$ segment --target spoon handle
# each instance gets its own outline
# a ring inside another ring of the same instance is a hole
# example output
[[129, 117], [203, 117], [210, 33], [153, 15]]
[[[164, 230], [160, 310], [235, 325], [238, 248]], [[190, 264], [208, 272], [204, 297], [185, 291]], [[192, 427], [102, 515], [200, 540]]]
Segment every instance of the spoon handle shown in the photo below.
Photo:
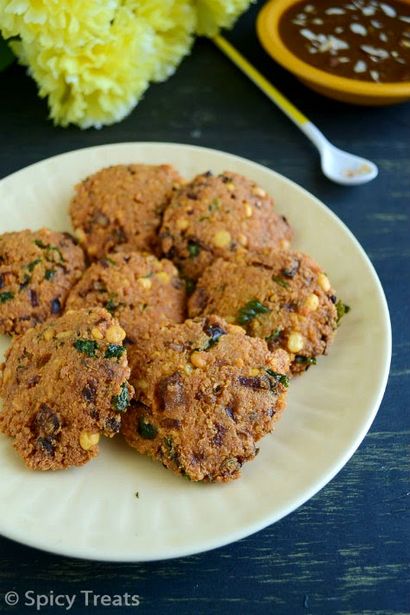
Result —
[[321, 131], [288, 99], [274, 86], [241, 54], [222, 36], [216, 35], [213, 40], [217, 47], [227, 55], [239, 69], [243, 71], [268, 97], [273, 102], [277, 105], [294, 124], [302, 130], [302, 131], [317, 148], [321, 151], [327, 142], [327, 140]]

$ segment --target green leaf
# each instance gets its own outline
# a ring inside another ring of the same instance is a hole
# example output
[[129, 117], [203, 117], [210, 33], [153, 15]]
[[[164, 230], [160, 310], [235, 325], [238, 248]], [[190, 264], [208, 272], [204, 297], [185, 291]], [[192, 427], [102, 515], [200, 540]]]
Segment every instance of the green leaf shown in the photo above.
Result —
[[273, 381], [271, 388], [275, 388], [278, 383], [282, 385], [286, 388], [289, 386], [289, 377], [286, 375], [272, 370], [268, 368], [265, 370], [268, 375]]
[[35, 245], [41, 249], [46, 251], [46, 259], [53, 262], [55, 260], [52, 256], [51, 252], [56, 252], [59, 258], [60, 262], [65, 262], [65, 259], [60, 249], [56, 246], [50, 244], [46, 244], [40, 239], [35, 239], [34, 241]]
[[39, 258], [38, 258], [34, 260], [27, 265], [27, 268], [29, 272], [33, 272], [34, 268], [39, 264], [41, 263], [41, 259]]
[[145, 420], [143, 417], [139, 417], [137, 430], [139, 434], [142, 438], [151, 440], [155, 438], [158, 432], [157, 428], [153, 425]]
[[0, 36], [0, 71], [3, 70], [9, 66], [14, 62], [15, 58], [13, 53], [6, 41]]
[[282, 278], [278, 276], [272, 275], [272, 279], [275, 283], [284, 288], [289, 288], [289, 283], [284, 280]]
[[199, 351], [207, 351], [217, 344], [221, 336], [225, 335], [226, 331], [218, 325], [210, 325], [207, 321], [203, 328], [204, 332], [205, 332], [209, 339], [207, 341], [202, 347], [197, 349]]
[[20, 292], [28, 286], [28, 285], [31, 281], [32, 277], [28, 274], [24, 274], [22, 282], [20, 284]]
[[0, 295], [0, 303], [4, 303], [14, 298], [14, 293], [5, 291], [7, 292], [1, 292]]
[[271, 311], [269, 308], [256, 299], [254, 299], [245, 304], [243, 307], [239, 309], [237, 319], [238, 324], [245, 324], [249, 322], [255, 318], [259, 314], [267, 313]]
[[124, 346], [113, 344], [109, 344], [106, 350], [105, 354], [105, 358], [120, 358], [125, 351], [126, 350]]
[[55, 274], [56, 274], [56, 270], [51, 269], [47, 269], [45, 272], [45, 276], [44, 276], [47, 281], [52, 280]]
[[316, 357], [311, 357], [300, 355], [296, 355], [295, 358], [295, 363], [302, 364], [312, 365], [316, 365], [317, 361]]
[[265, 337], [265, 339], [268, 344], [276, 341], [280, 338], [282, 330], [280, 328], [276, 328], [269, 336]]
[[96, 356], [96, 352], [98, 349], [98, 345], [96, 341], [83, 339], [79, 339], [74, 342], [73, 346], [81, 353], [85, 354], [90, 357], [95, 358]]
[[339, 324], [344, 315], [345, 315], [351, 310], [350, 306], [349, 306], [345, 304], [340, 300], [336, 302], [337, 318], [337, 324]]
[[108, 300], [104, 306], [106, 310], [110, 312], [111, 315], [114, 315], [119, 306], [119, 304], [116, 299], [116, 294], [111, 294], [113, 295], [110, 295]]
[[200, 246], [193, 240], [189, 240], [188, 243], [188, 250], [189, 254], [192, 259], [197, 257], [199, 255], [200, 251]]
[[115, 409], [119, 412], [124, 412], [128, 406], [130, 401], [129, 396], [128, 387], [126, 383], [121, 385], [121, 392], [117, 395], [112, 397], [112, 404]]
[[218, 211], [220, 208], [220, 199], [216, 198], [215, 198], [208, 207], [209, 212], [211, 212]]
[[165, 446], [167, 455], [169, 459], [179, 465], [179, 460], [172, 437], [168, 436], [166, 436], [163, 442]]
[[196, 286], [196, 282], [192, 278], [186, 277], [184, 278], [185, 284], [186, 292], [188, 296], [192, 295], [195, 290]]

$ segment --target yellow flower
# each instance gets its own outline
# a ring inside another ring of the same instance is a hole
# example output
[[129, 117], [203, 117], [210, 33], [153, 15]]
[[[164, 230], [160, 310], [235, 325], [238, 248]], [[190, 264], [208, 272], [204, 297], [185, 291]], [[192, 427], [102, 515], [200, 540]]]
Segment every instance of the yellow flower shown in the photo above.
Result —
[[135, 106], [148, 85], [151, 74], [154, 50], [152, 29], [147, 29], [143, 22], [136, 21], [133, 12], [124, 6], [117, 11], [109, 33], [104, 39], [96, 39], [80, 47], [72, 43], [64, 47], [49, 47], [33, 42], [27, 43], [24, 39], [20, 42], [12, 42], [11, 46], [21, 62], [29, 67], [29, 72], [39, 85], [39, 93], [41, 97], [48, 97], [50, 115], [54, 122], [63, 126], [73, 123], [85, 128], [92, 126], [98, 127], [118, 121], [125, 117]]
[[155, 31], [155, 63], [152, 74], [152, 79], [158, 82], [169, 77], [183, 58], [191, 49], [196, 22], [196, 12], [192, 3], [185, 0], [151, 0], [143, 2], [135, 2], [138, 6], [137, 15], [147, 23]]
[[212, 37], [216, 35], [221, 28], [230, 28], [241, 13], [245, 11], [254, 0], [232, 0], [228, 1], [220, 0], [196, 0], [195, 4], [197, 8], [197, 17], [198, 21], [196, 30], [197, 34]]
[[160, 81], [171, 75], [181, 60], [190, 50], [195, 32], [211, 36], [221, 27], [229, 27], [240, 13], [249, 5], [249, 0], [233, 0], [226, 2], [222, 0], [0, 0], [0, 30], [5, 38], [19, 37], [10, 43], [20, 62], [28, 67], [28, 71], [38, 84], [40, 97], [47, 97], [51, 116], [55, 123], [64, 126], [73, 123], [83, 128], [98, 127], [121, 120], [135, 107], [151, 81]]
[[49, 46], [63, 46], [71, 41], [75, 40], [76, 44], [85, 44], [94, 38], [104, 37], [109, 29], [110, 21], [114, 16], [119, 4], [117, 0], [104, 1], [100, 2], [95, 0], [0, 0], [0, 28], [4, 37], [20, 36], [26, 43], [34, 41], [38, 44]]

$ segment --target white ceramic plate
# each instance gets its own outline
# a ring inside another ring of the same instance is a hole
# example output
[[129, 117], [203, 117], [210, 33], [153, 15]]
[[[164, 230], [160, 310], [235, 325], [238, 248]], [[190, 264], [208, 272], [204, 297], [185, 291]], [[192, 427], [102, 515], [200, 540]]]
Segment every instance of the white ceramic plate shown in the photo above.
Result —
[[[337, 217], [312, 195], [277, 173], [247, 160], [218, 151], [185, 145], [154, 143], [127, 143], [79, 150], [43, 161], [13, 174], [0, 182], [0, 232], [45, 226], [58, 230], [71, 230], [67, 210], [74, 183], [105, 165], [133, 162], [160, 163], [172, 162], [186, 178], [209, 169], [215, 172], [230, 170], [249, 176], [275, 197], [278, 210], [287, 216], [295, 230], [294, 246], [308, 252], [320, 262], [340, 296], [352, 309], [340, 328], [329, 356], [318, 361], [318, 366], [291, 383], [287, 409], [273, 434], [263, 439], [258, 457], [243, 468], [242, 478], [227, 485], [194, 484], [175, 476], [160, 465], [136, 454], [119, 437], [103, 443], [99, 457], [84, 467], [51, 473], [32, 472], [26, 469], [6, 436], [0, 436], [0, 531], [3, 535], [32, 546], [71, 556], [112, 561], [140, 561], [175, 557], [205, 551], [240, 539], [278, 520], [305, 502], [334, 477], [354, 452], [370, 427], [380, 404], [387, 380], [391, 353], [391, 334], [388, 310], [382, 288], [373, 267], [358, 242]], [[6, 349], [9, 340], [1, 338], [0, 353]]]

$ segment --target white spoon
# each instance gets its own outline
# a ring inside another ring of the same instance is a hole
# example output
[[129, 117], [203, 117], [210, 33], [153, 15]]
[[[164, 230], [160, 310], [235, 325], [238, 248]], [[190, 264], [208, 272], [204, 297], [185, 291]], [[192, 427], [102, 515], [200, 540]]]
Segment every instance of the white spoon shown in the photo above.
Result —
[[319, 150], [321, 158], [321, 167], [324, 175], [334, 182], [345, 185], [359, 185], [370, 181], [378, 175], [378, 168], [374, 163], [366, 159], [352, 154], [338, 148], [332, 144], [314, 124], [307, 120], [302, 124], [295, 122], [304, 133]]
[[215, 43], [257, 86], [291, 119], [319, 150], [321, 158], [321, 166], [323, 174], [329, 179], [339, 184], [350, 186], [367, 183], [375, 178], [378, 173], [378, 168], [373, 162], [341, 150], [330, 143], [320, 130], [305, 116], [258, 71], [225, 39], [218, 35], [213, 39]]

